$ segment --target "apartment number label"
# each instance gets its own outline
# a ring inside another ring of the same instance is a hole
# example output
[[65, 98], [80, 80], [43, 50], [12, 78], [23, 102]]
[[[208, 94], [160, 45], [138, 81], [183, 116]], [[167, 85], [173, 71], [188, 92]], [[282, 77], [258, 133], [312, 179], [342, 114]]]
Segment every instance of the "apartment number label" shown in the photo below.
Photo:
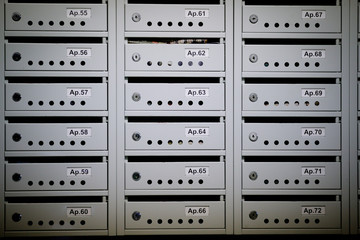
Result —
[[196, 137], [209, 136], [210, 132], [209, 134], [209, 128], [185, 128], [185, 133], [186, 137]]
[[302, 58], [305, 59], [324, 59], [326, 55], [326, 50], [322, 49], [306, 49], [302, 50]]
[[92, 172], [91, 174], [91, 168], [67, 168], [67, 177], [78, 177], [91, 176]]
[[209, 89], [207, 88], [186, 88], [185, 91], [185, 96], [188, 97], [209, 97]]
[[302, 128], [302, 137], [325, 137], [325, 128]]
[[209, 49], [205, 48], [201, 48], [203, 49], [185, 49], [185, 57], [188, 58], [208, 58], [209, 56]]
[[188, 176], [208, 176], [209, 174], [209, 167], [185, 167], [185, 175]]
[[309, 97], [318, 98], [325, 97], [326, 91], [325, 89], [304, 89], [300, 90], [302, 91], [302, 97]]
[[208, 18], [209, 16], [209, 12], [211, 12], [207, 9], [185, 9], [185, 17], [188, 18]]
[[67, 48], [67, 57], [91, 57], [92, 54], [91, 49], [92, 48]]
[[67, 128], [67, 137], [91, 137], [92, 135], [92, 129], [90, 128]]
[[209, 207], [207, 206], [188, 206], [190, 207], [185, 207], [185, 212], [186, 216], [209, 216]]
[[79, 9], [81, 8], [77, 9], [67, 9], [67, 18], [90, 18], [91, 16], [91, 9], [87, 8], [86, 9], [84, 8]]
[[324, 209], [327, 209], [323, 206], [302, 206], [302, 210], [301, 208], [302, 215], [324, 215], [326, 214], [326, 210]]
[[322, 10], [306, 10], [302, 11], [302, 18], [305, 19], [325, 19], [326, 17], [326, 11]]
[[92, 93], [91, 88], [67, 88], [67, 97], [91, 97]]
[[67, 210], [67, 216], [70, 217], [78, 217], [91, 216], [92, 214], [92, 209], [89, 207], [68, 207]]
[[325, 168], [326, 167], [302, 167], [302, 176], [324, 176], [326, 175]]

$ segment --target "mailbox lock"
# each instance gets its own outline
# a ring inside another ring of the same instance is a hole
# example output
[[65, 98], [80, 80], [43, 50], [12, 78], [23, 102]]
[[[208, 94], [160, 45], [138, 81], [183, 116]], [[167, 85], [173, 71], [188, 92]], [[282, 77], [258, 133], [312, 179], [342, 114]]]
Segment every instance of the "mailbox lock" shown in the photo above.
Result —
[[253, 24], [257, 23], [258, 21], [258, 16], [254, 14], [253, 14], [249, 17], [249, 21]]
[[138, 13], [134, 13], [132, 16], [132, 20], [135, 22], [139, 22], [141, 19], [141, 15]]
[[18, 102], [21, 100], [21, 94], [17, 92], [15, 93], [14, 93], [12, 97], [13, 101]]
[[12, 177], [13, 181], [17, 182], [21, 180], [22, 177], [21, 174], [17, 173], [14, 173]]
[[249, 174], [249, 178], [254, 181], [255, 180], [259, 177], [258, 176], [257, 172], [253, 171]]
[[21, 54], [19, 52], [15, 52], [12, 57], [14, 61], [20, 61], [21, 59]]
[[138, 62], [139, 62], [141, 58], [139, 53], [134, 53], [132, 56], [133, 61]]
[[137, 221], [141, 219], [141, 213], [138, 211], [134, 211], [136, 212], [133, 212], [132, 216], [133, 220]]
[[21, 18], [21, 14], [17, 12], [14, 12], [12, 16], [12, 19], [15, 21], [19, 21]]
[[20, 213], [14, 213], [12, 216], [12, 220], [15, 222], [19, 222], [21, 220], [22, 216]]
[[256, 102], [258, 99], [258, 97], [256, 93], [251, 93], [249, 96], [249, 100], [252, 102]]
[[139, 141], [141, 138], [141, 134], [137, 132], [133, 133], [132, 137], [134, 141]]
[[141, 176], [139, 172], [134, 172], [132, 176], [133, 180], [138, 181], [140, 180]]
[[253, 220], [257, 219], [258, 215], [259, 214], [255, 211], [251, 211], [249, 214], [249, 218], [252, 220]]
[[257, 133], [253, 132], [252, 131], [249, 135], [249, 137], [250, 141], [254, 142], [257, 141], [258, 137]]
[[133, 93], [132, 97], [133, 101], [134, 101], [138, 102], [141, 98], [141, 97], [140, 93], [134, 92], [136, 93]]
[[251, 54], [249, 57], [250, 62], [255, 63], [258, 61], [258, 56], [255, 54]]
[[20, 141], [22, 137], [21, 138], [21, 134], [17, 133], [15, 133], [15, 135], [14, 133], [12, 137], [13, 141], [18, 142]]

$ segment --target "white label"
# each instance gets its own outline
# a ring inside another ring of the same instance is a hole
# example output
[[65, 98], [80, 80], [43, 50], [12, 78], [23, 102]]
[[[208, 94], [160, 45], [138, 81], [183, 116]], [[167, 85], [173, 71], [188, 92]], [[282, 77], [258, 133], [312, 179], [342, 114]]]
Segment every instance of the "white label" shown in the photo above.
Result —
[[209, 136], [209, 128], [185, 128], [185, 133], [186, 137], [194, 137]]
[[91, 90], [93, 89], [89, 88], [67, 88], [67, 97], [91, 97], [92, 93]]
[[91, 168], [67, 168], [67, 177], [78, 177], [91, 176]]
[[185, 175], [188, 176], [208, 176], [209, 174], [209, 167], [197, 167], [193, 166], [195, 167], [185, 167]]
[[302, 128], [302, 137], [325, 137], [325, 128]]
[[67, 9], [67, 18], [90, 18], [91, 16], [91, 9]]
[[326, 214], [325, 209], [325, 207], [321, 206], [303, 206], [301, 212], [302, 210], [302, 215], [324, 215]]
[[90, 128], [67, 128], [67, 137], [91, 137], [92, 135], [92, 129]]
[[209, 216], [209, 207], [201, 207], [195, 206], [193, 207], [185, 207], [185, 212], [186, 216]]
[[326, 17], [326, 11], [320, 10], [306, 10], [302, 11], [302, 18], [305, 19], [325, 19]]
[[326, 167], [302, 167], [302, 176], [324, 176], [326, 175], [325, 168]]
[[312, 59], [323, 59], [325, 58], [326, 50], [302, 50], [302, 58], [307, 59], [305, 58]]
[[188, 18], [208, 18], [209, 16], [209, 10], [207, 9], [185, 9], [185, 17]]
[[91, 208], [87, 207], [70, 207], [68, 208], [67, 209], [67, 216], [70, 217], [78, 217], [91, 216], [92, 213]]
[[300, 90], [302, 91], [302, 97], [309, 97], [318, 98], [325, 97], [326, 92], [325, 89], [304, 89]]
[[209, 49], [185, 49], [185, 57], [188, 58], [208, 58], [209, 56]]
[[67, 48], [67, 57], [91, 57], [91, 48]]
[[185, 96], [188, 97], [209, 97], [209, 89], [207, 88], [186, 88], [185, 91]]

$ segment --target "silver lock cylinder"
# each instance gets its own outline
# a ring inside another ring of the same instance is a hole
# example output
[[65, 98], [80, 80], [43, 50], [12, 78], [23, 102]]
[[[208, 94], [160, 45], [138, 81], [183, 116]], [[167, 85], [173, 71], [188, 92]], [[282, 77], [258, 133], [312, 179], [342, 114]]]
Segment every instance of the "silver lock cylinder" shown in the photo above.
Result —
[[249, 214], [249, 218], [252, 220], [256, 220], [258, 216], [258, 213], [255, 211], [251, 211]]
[[249, 100], [252, 102], [256, 102], [258, 99], [258, 95], [255, 93], [251, 93], [249, 96]]
[[132, 16], [132, 20], [135, 22], [139, 22], [141, 19], [141, 15], [138, 13], [134, 13]]
[[134, 134], [133, 132], [132, 139], [135, 141], [139, 141], [141, 138], [141, 134], [137, 132], [135, 132]]
[[21, 19], [21, 14], [17, 12], [14, 12], [12, 15], [13, 22], [14, 21], [20, 21]]
[[139, 62], [141, 58], [140, 54], [138, 53], [134, 53], [132, 56], [132, 60], [135, 62]]
[[254, 142], [258, 140], [258, 136], [257, 133], [253, 132], [252, 131], [249, 135], [249, 137], [250, 141]]
[[141, 174], [138, 172], [134, 172], [132, 176], [133, 180], [138, 181], [141, 179]]
[[132, 216], [133, 220], [138, 221], [141, 219], [141, 213], [138, 211], [134, 211], [136, 212], [133, 212]]
[[256, 14], [252, 14], [249, 18], [249, 20], [252, 24], [256, 24], [258, 21], [258, 16]]
[[251, 54], [249, 57], [250, 62], [252, 63], [256, 63], [258, 61], [258, 57], [257, 54]]
[[258, 176], [257, 172], [253, 171], [249, 174], [249, 178], [254, 181], [255, 180], [259, 177]]
[[140, 101], [141, 97], [140, 93], [134, 92], [136, 93], [133, 93], [132, 97], [133, 101], [137, 102]]

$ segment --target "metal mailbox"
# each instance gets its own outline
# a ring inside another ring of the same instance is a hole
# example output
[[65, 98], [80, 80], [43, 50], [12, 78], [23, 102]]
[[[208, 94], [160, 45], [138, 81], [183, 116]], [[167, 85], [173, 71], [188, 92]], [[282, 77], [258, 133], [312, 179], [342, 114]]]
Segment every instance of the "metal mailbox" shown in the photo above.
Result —
[[6, 30], [27, 31], [42, 31], [40, 30], [49, 31], [107, 31], [107, 8], [106, 4], [47, 4], [5, 3], [5, 22]]
[[125, 134], [126, 138], [125, 143], [125, 149], [129, 150], [136, 149], [140, 150], [143, 149], [177, 149], [175, 150], [184, 149], [188, 150], [191, 149], [224, 149], [225, 134], [224, 129], [224, 123], [218, 123], [208, 122], [200, 123], [196, 122], [178, 123], [169, 122], [157, 123], [138, 123], [128, 122], [126, 125]]
[[158, 84], [154, 83], [152, 84], [126, 84], [126, 109], [129, 110], [181, 110], [185, 111], [212, 110], [224, 110], [224, 84]]
[[335, 229], [341, 227], [341, 202], [321, 201], [246, 201], [242, 201], [243, 212], [242, 216], [243, 218], [243, 228], [248, 229], [271, 229], [269, 228], [276, 229], [292, 228], [301, 229]]
[[77, 203], [5, 203], [5, 231], [21, 231], [44, 230], [48, 230], [52, 231], [59, 230], [96, 230], [107, 229], [107, 203], [103, 202], [99, 203], [89, 202], [81, 202]]
[[341, 90], [339, 84], [264, 84], [243, 84], [243, 110], [248, 111], [340, 111], [341, 107]]
[[125, 70], [130, 71], [206, 71], [215, 72], [224, 71], [224, 44], [183, 44], [139, 43], [129, 43], [125, 45]]
[[125, 229], [153, 229], [155, 228], [160, 229], [182, 228], [184, 229], [209, 228], [225, 228], [225, 207], [224, 202], [202, 201], [185, 201], [181, 202], [125, 202]]
[[6, 141], [5, 139], [6, 150], [11, 151], [18, 150], [55, 150], [59, 151], [72, 150], [107, 150], [107, 123], [68, 123], [64, 124], [56, 123], [7, 123], [5, 129]]
[[68, 43], [64, 44], [46, 43], [42, 44], [36, 43], [5, 43], [6, 66], [6, 70], [36, 70], [41, 71], [48, 70], [87, 71], [103, 71], [107, 70], [107, 44], [88, 44]]
[[189, 31], [199, 32], [201, 31], [205, 32], [224, 31], [225, 27], [224, 5], [176, 5], [170, 4], [166, 5], [154, 4], [127, 4], [125, 7], [125, 31], [182, 31], [180, 32]]
[[252, 150], [254, 149], [259, 150], [340, 150], [341, 146], [340, 135], [340, 123], [243, 123], [243, 150]]
[[6, 191], [21, 191], [44, 190], [103, 190], [107, 189], [107, 163], [9, 163], [5, 165]]
[[5, 84], [6, 100], [6, 110], [20, 110], [29, 111], [33, 110], [37, 111], [64, 110], [70, 111], [89, 110], [107, 110], [107, 83], [95, 84], [59, 84], [55, 83], [49, 84], [10, 84]]
[[125, 183], [127, 189], [173, 189], [223, 189], [225, 186], [225, 175], [224, 162], [163, 162], [159, 163], [155, 162], [147, 163], [137, 163], [127, 162], [125, 166], [126, 170]]
[[271, 72], [290, 72], [294, 71], [309, 72], [321, 72], [325, 71], [330, 72], [341, 72], [341, 46], [337, 45], [243, 45], [243, 70], [246, 72], [260, 71]]
[[310, 33], [334, 33], [341, 32], [341, 6], [244, 6], [243, 8], [243, 32], [287, 32]]
[[[341, 162], [243, 162], [243, 188], [246, 189], [341, 189]], [[288, 160], [292, 160], [290, 156]]]

